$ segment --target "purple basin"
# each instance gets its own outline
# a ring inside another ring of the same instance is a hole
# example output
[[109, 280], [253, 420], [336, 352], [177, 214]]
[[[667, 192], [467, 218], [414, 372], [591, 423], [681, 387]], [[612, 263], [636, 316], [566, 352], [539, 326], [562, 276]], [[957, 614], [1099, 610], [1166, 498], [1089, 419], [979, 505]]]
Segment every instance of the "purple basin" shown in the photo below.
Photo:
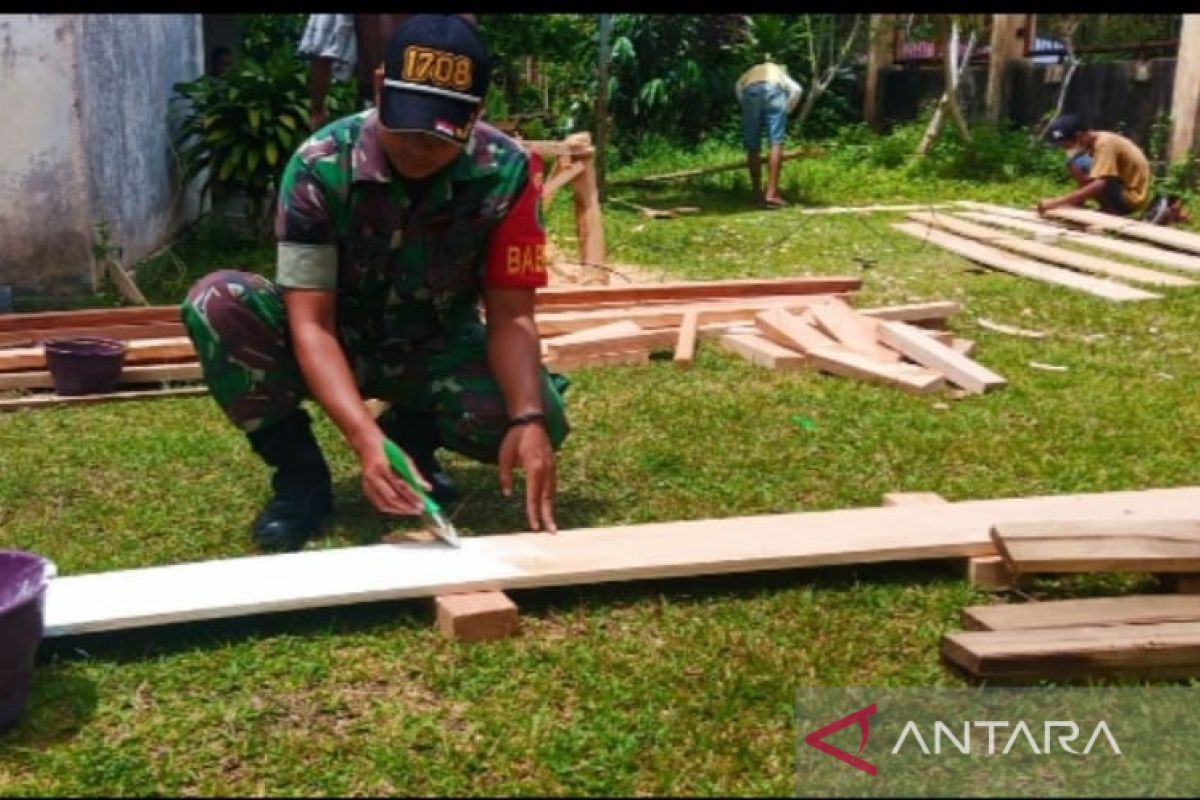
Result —
[[107, 392], [114, 387], [123, 369], [126, 347], [120, 340], [104, 337], [80, 337], [46, 340], [43, 344], [47, 365], [58, 395], [69, 396]]
[[35, 655], [44, 631], [43, 603], [46, 585], [45, 578], [46, 561], [33, 553], [14, 550], [0, 550], [0, 664], [0, 731], [12, 726], [20, 716], [27, 702], [31, 685]]

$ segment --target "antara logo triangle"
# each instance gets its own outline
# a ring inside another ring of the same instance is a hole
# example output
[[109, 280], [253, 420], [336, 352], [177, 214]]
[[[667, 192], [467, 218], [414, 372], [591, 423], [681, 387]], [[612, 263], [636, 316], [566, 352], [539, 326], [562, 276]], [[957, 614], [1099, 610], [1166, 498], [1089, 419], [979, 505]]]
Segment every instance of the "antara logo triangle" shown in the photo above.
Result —
[[[814, 748], [872, 776], [878, 774], [875, 765], [859, 757], [865, 748], [869, 735], [869, 718], [877, 712], [877, 705], [873, 703], [813, 731], [804, 738], [805, 743]], [[861, 731], [861, 740], [857, 753], [851, 754], [824, 741], [825, 737], [856, 723]]]

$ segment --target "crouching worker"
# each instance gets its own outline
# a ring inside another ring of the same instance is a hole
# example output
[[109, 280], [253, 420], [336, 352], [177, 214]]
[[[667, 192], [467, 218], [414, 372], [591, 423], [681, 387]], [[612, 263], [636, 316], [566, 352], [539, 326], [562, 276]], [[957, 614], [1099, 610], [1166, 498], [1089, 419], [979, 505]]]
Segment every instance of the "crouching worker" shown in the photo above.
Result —
[[[405, 451], [440, 504], [453, 504], [458, 491], [435, 457], [439, 446], [498, 467], [501, 490], [511, 494], [514, 467], [524, 470], [526, 511], [531, 530], [554, 530], [555, 453], [569, 432], [561, 397], [567, 381], [542, 367], [534, 315], [534, 289], [546, 283], [539, 163], [514, 141], [478, 119], [489, 80], [489, 55], [473, 24], [456, 15], [413, 15], [398, 28], [375, 75], [376, 108], [340, 119], [305, 142], [289, 160], [282, 177], [275, 231], [279, 243], [275, 281], [230, 269], [207, 275], [191, 288], [181, 311], [212, 395], [233, 424], [246, 433], [252, 450], [272, 469], [273, 496], [253, 524], [254, 540], [266, 551], [298, 550], [317, 533], [333, 510], [330, 474], [300, 401], [310, 397], [327, 413], [359, 458], [363, 494], [384, 514], [419, 514], [420, 498], [389, 466], [382, 444], [388, 436]], [[387, 400], [392, 406], [377, 421], [364, 406], [364, 396]]]
[[1148, 218], [1156, 213], [1165, 199], [1151, 203], [1151, 170], [1145, 154], [1134, 142], [1116, 132], [1091, 130], [1078, 115], [1067, 114], [1055, 118], [1047, 128], [1045, 135], [1047, 140], [1069, 152], [1067, 168], [1078, 188], [1066, 195], [1038, 200], [1036, 207], [1039, 214], [1060, 207], [1081, 207], [1093, 199], [1103, 212], [1120, 216], [1137, 216]]

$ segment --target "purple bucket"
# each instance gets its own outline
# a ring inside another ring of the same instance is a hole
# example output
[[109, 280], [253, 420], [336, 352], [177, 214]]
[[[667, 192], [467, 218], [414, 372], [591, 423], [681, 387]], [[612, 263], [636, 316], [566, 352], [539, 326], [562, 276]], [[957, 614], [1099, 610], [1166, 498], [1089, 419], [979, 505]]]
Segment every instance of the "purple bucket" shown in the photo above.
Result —
[[45, 340], [43, 346], [47, 365], [58, 395], [69, 396], [107, 392], [114, 387], [123, 369], [126, 350], [125, 344], [119, 340], [106, 337], [80, 337]]
[[12, 726], [20, 716], [27, 702], [31, 685], [35, 655], [44, 633], [44, 595], [46, 587], [47, 561], [31, 553], [14, 550], [0, 550], [0, 644], [0, 713], [0, 731]]

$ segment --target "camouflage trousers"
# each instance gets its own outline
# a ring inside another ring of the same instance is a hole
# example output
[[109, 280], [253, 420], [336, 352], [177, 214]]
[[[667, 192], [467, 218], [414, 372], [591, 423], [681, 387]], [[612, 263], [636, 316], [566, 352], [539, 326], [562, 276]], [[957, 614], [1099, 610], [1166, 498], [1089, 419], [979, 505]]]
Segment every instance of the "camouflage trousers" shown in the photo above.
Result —
[[[285, 310], [280, 289], [262, 275], [223, 269], [205, 276], [192, 287], [181, 307], [183, 323], [196, 348], [206, 384], [216, 402], [235, 426], [249, 433], [287, 418], [303, 399], [312, 397], [291, 347]], [[365, 396], [386, 401], [401, 410], [434, 413], [442, 446], [477, 460], [495, 464], [508, 417], [503, 395], [487, 364], [485, 328], [478, 320], [413, 349], [390, 342], [384, 353], [346, 347], [347, 340], [358, 340], [338, 334], [360, 392]], [[557, 450], [569, 432], [561, 395], [568, 380], [542, 369], [542, 394], [551, 444]]]

